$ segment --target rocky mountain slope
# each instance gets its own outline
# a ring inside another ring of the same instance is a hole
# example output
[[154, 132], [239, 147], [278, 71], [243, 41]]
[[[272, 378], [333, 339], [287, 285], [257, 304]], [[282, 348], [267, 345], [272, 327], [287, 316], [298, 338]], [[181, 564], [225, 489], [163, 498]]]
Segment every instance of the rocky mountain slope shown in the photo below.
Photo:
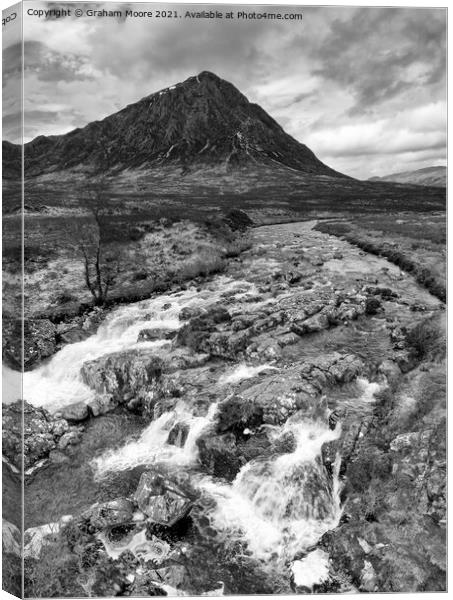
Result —
[[384, 176], [370, 178], [369, 181], [381, 181], [420, 185], [427, 186], [446, 187], [447, 181], [447, 168], [443, 166], [436, 166], [410, 171], [395, 173]]
[[[38, 137], [25, 146], [26, 174], [31, 176], [71, 169], [82, 169], [94, 172], [107, 170], [117, 172], [132, 169], [175, 165], [186, 171], [215, 165], [230, 168], [249, 165], [281, 166], [308, 174], [345, 177], [325, 165], [305, 146], [290, 136], [258, 105], [252, 103], [230, 83], [209, 72], [205, 71], [178, 84], [152, 94], [112, 115], [63, 135]], [[4, 146], [6, 161], [10, 163], [16, 149], [11, 143]], [[4, 173], [10, 177], [11, 168]]]

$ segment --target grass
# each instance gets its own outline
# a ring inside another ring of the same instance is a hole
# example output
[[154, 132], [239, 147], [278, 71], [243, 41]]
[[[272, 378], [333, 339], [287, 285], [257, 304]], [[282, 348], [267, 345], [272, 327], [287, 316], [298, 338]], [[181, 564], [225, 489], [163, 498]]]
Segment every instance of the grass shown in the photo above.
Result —
[[376, 255], [383, 256], [406, 272], [413, 274], [417, 282], [442, 301], [446, 301], [445, 245], [446, 241], [446, 222], [444, 213], [429, 213], [425, 215], [411, 213], [395, 214], [384, 214], [377, 213], [359, 216], [353, 221], [347, 218], [340, 220], [330, 220], [321, 222], [315, 227], [319, 231], [340, 237], [366, 251]]
[[[118, 258], [119, 269], [107, 298], [107, 303], [140, 300], [148, 297], [154, 292], [168, 289], [173, 284], [221, 272], [225, 267], [228, 259], [237, 256], [250, 246], [246, 231], [249, 221], [246, 215], [240, 211], [232, 211], [233, 215], [221, 215], [199, 218], [197, 222], [178, 219], [140, 220], [134, 213], [130, 218], [126, 215], [106, 215], [108, 225], [103, 233], [103, 253], [106, 257], [113, 250]], [[93, 299], [85, 284], [82, 256], [73, 236], [68, 235], [67, 217], [28, 217], [30, 226], [28, 233], [25, 261], [25, 309], [27, 316], [48, 317], [57, 321], [65, 315], [76, 315], [90, 307]], [[17, 299], [20, 295], [20, 279], [14, 279], [11, 273], [18, 272], [20, 251], [17, 245], [19, 238], [12, 240], [12, 230], [8, 229], [4, 255], [4, 313], [15, 312]], [[73, 221], [79, 228], [84, 226], [85, 216], [73, 216]]]

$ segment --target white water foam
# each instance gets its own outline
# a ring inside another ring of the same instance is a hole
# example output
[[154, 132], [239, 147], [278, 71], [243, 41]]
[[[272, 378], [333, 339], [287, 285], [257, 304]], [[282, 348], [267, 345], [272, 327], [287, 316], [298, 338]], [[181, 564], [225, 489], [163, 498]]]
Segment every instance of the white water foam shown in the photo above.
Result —
[[[151, 423], [142, 433], [138, 439], [130, 442], [118, 449], [109, 451], [91, 461], [91, 465], [97, 478], [101, 478], [111, 472], [131, 469], [140, 465], [151, 465], [157, 463], [173, 464], [182, 466], [194, 463], [198, 455], [196, 441], [204, 428], [210, 423], [217, 409], [217, 404], [212, 404], [205, 416], [194, 416], [182, 401], [173, 411], [167, 412]], [[186, 424], [189, 428], [189, 432], [183, 448], [166, 443], [171, 429], [177, 423]]]
[[242, 363], [229, 372], [222, 375], [219, 379], [219, 384], [221, 385], [234, 384], [239, 382], [242, 380], [251, 378], [255, 376], [263, 371], [271, 369], [276, 370], [278, 369], [270, 364], [265, 364], [257, 366], [250, 366]]
[[299, 551], [316, 543], [325, 531], [337, 525], [341, 514], [339, 495], [338, 468], [334, 469], [334, 482], [330, 481], [321, 461], [321, 448], [324, 443], [336, 439], [339, 435], [339, 428], [333, 432], [323, 424], [288, 420], [279, 433], [291, 432], [296, 438], [296, 451], [265, 461], [252, 461], [243, 467], [232, 484], [224, 484], [206, 477], [199, 485], [216, 500], [217, 504], [211, 515], [212, 525], [228, 539], [243, 539], [254, 556], [263, 560], [275, 559], [287, 565]]
[[291, 568], [296, 586], [302, 586], [312, 589], [314, 585], [322, 583], [328, 579], [329, 575], [329, 558], [328, 554], [320, 549], [316, 549], [308, 554], [303, 559], [292, 562]]
[[367, 403], [371, 403], [376, 401], [375, 395], [382, 389], [380, 384], [376, 382], [371, 382], [365, 378], [357, 377], [357, 383], [361, 392], [360, 400]]
[[[161, 295], [155, 298], [117, 308], [107, 318], [95, 334], [83, 341], [65, 346], [46, 363], [35, 369], [24, 374], [24, 398], [33, 405], [42, 406], [53, 412], [63, 407], [78, 401], [88, 401], [94, 397], [94, 392], [82, 381], [80, 370], [85, 362], [115, 352], [139, 348], [159, 348], [168, 342], [164, 340], [137, 342], [139, 331], [146, 328], [162, 328], [174, 330], [182, 326], [177, 316], [183, 306], [205, 306], [217, 301], [224, 292], [238, 287], [251, 286], [246, 282], [233, 280], [220, 276], [216, 281], [216, 290], [208, 293], [198, 293], [195, 288], [177, 293]], [[172, 305], [167, 311], [163, 308], [167, 303]], [[7, 377], [13, 376], [7, 371]]]

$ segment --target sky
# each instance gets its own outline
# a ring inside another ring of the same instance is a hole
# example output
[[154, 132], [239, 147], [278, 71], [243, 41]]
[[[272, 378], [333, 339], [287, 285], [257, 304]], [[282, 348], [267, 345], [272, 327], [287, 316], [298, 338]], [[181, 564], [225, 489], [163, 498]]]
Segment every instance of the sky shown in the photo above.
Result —
[[[45, 18], [24, 14], [25, 83], [25, 142], [39, 135], [61, 134], [103, 118], [152, 93], [205, 70], [211, 71], [232, 83], [253, 102], [259, 103], [291, 135], [309, 147], [324, 162], [335, 169], [360, 179], [402, 171], [446, 164], [446, 9], [323, 7], [248, 6], [247, 12], [303, 13], [302, 21], [127, 18], [126, 9], [154, 10], [169, 9], [169, 5], [145, 4], [34, 2], [25, 2], [25, 10], [72, 9], [72, 17]], [[6, 37], [3, 59], [3, 139], [17, 142], [17, 78], [20, 71], [20, 46]], [[78, 8], [122, 12], [122, 17], [75, 17], [74, 10]], [[211, 6], [223, 12], [244, 10], [234, 5]], [[184, 15], [189, 6], [173, 4], [170, 8]], [[200, 5], [189, 10], [207, 9]]]

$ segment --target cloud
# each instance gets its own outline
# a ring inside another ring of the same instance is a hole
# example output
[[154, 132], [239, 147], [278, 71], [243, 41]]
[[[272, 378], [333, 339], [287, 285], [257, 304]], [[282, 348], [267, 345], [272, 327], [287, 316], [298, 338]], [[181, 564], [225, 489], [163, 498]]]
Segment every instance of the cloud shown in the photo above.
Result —
[[355, 104], [349, 111], [351, 115], [372, 110], [376, 106], [405, 92], [428, 85], [444, 82], [445, 74], [446, 40], [445, 10], [369, 8], [362, 8], [355, 11], [350, 18], [334, 20], [326, 38], [316, 51], [316, 57], [322, 64], [313, 72], [321, 77], [338, 83], [351, 91], [355, 99]]
[[[403, 170], [409, 162], [425, 161], [424, 166], [445, 156], [446, 12], [442, 9], [318, 7], [302, 8], [304, 18], [302, 22], [235, 20], [139, 19], [125, 18], [124, 13], [132, 4], [93, 2], [83, 8], [123, 10], [122, 18], [73, 17], [47, 20], [26, 15], [24, 25], [27, 35], [25, 47], [26, 139], [42, 134], [63, 133], [104, 117], [156, 91], [204, 70], [209, 70], [230, 81], [252, 101], [258, 103], [293, 136], [313, 149], [324, 162], [355, 176], [364, 177], [372, 171], [382, 175], [390, 164], [392, 171]], [[20, 53], [10, 39], [5, 45], [8, 64], [4, 85], [4, 102], [9, 116], [14, 114], [15, 81], [20, 71]], [[74, 8], [74, 4], [34, 2], [34, 8]], [[282, 6], [253, 6], [256, 12], [282, 12]], [[156, 5], [140, 4], [140, 10], [154, 10]], [[182, 15], [188, 9], [186, 5], [173, 5]], [[223, 5], [221, 10], [237, 12], [238, 7]], [[192, 6], [191, 10], [204, 10], [206, 5]]]

